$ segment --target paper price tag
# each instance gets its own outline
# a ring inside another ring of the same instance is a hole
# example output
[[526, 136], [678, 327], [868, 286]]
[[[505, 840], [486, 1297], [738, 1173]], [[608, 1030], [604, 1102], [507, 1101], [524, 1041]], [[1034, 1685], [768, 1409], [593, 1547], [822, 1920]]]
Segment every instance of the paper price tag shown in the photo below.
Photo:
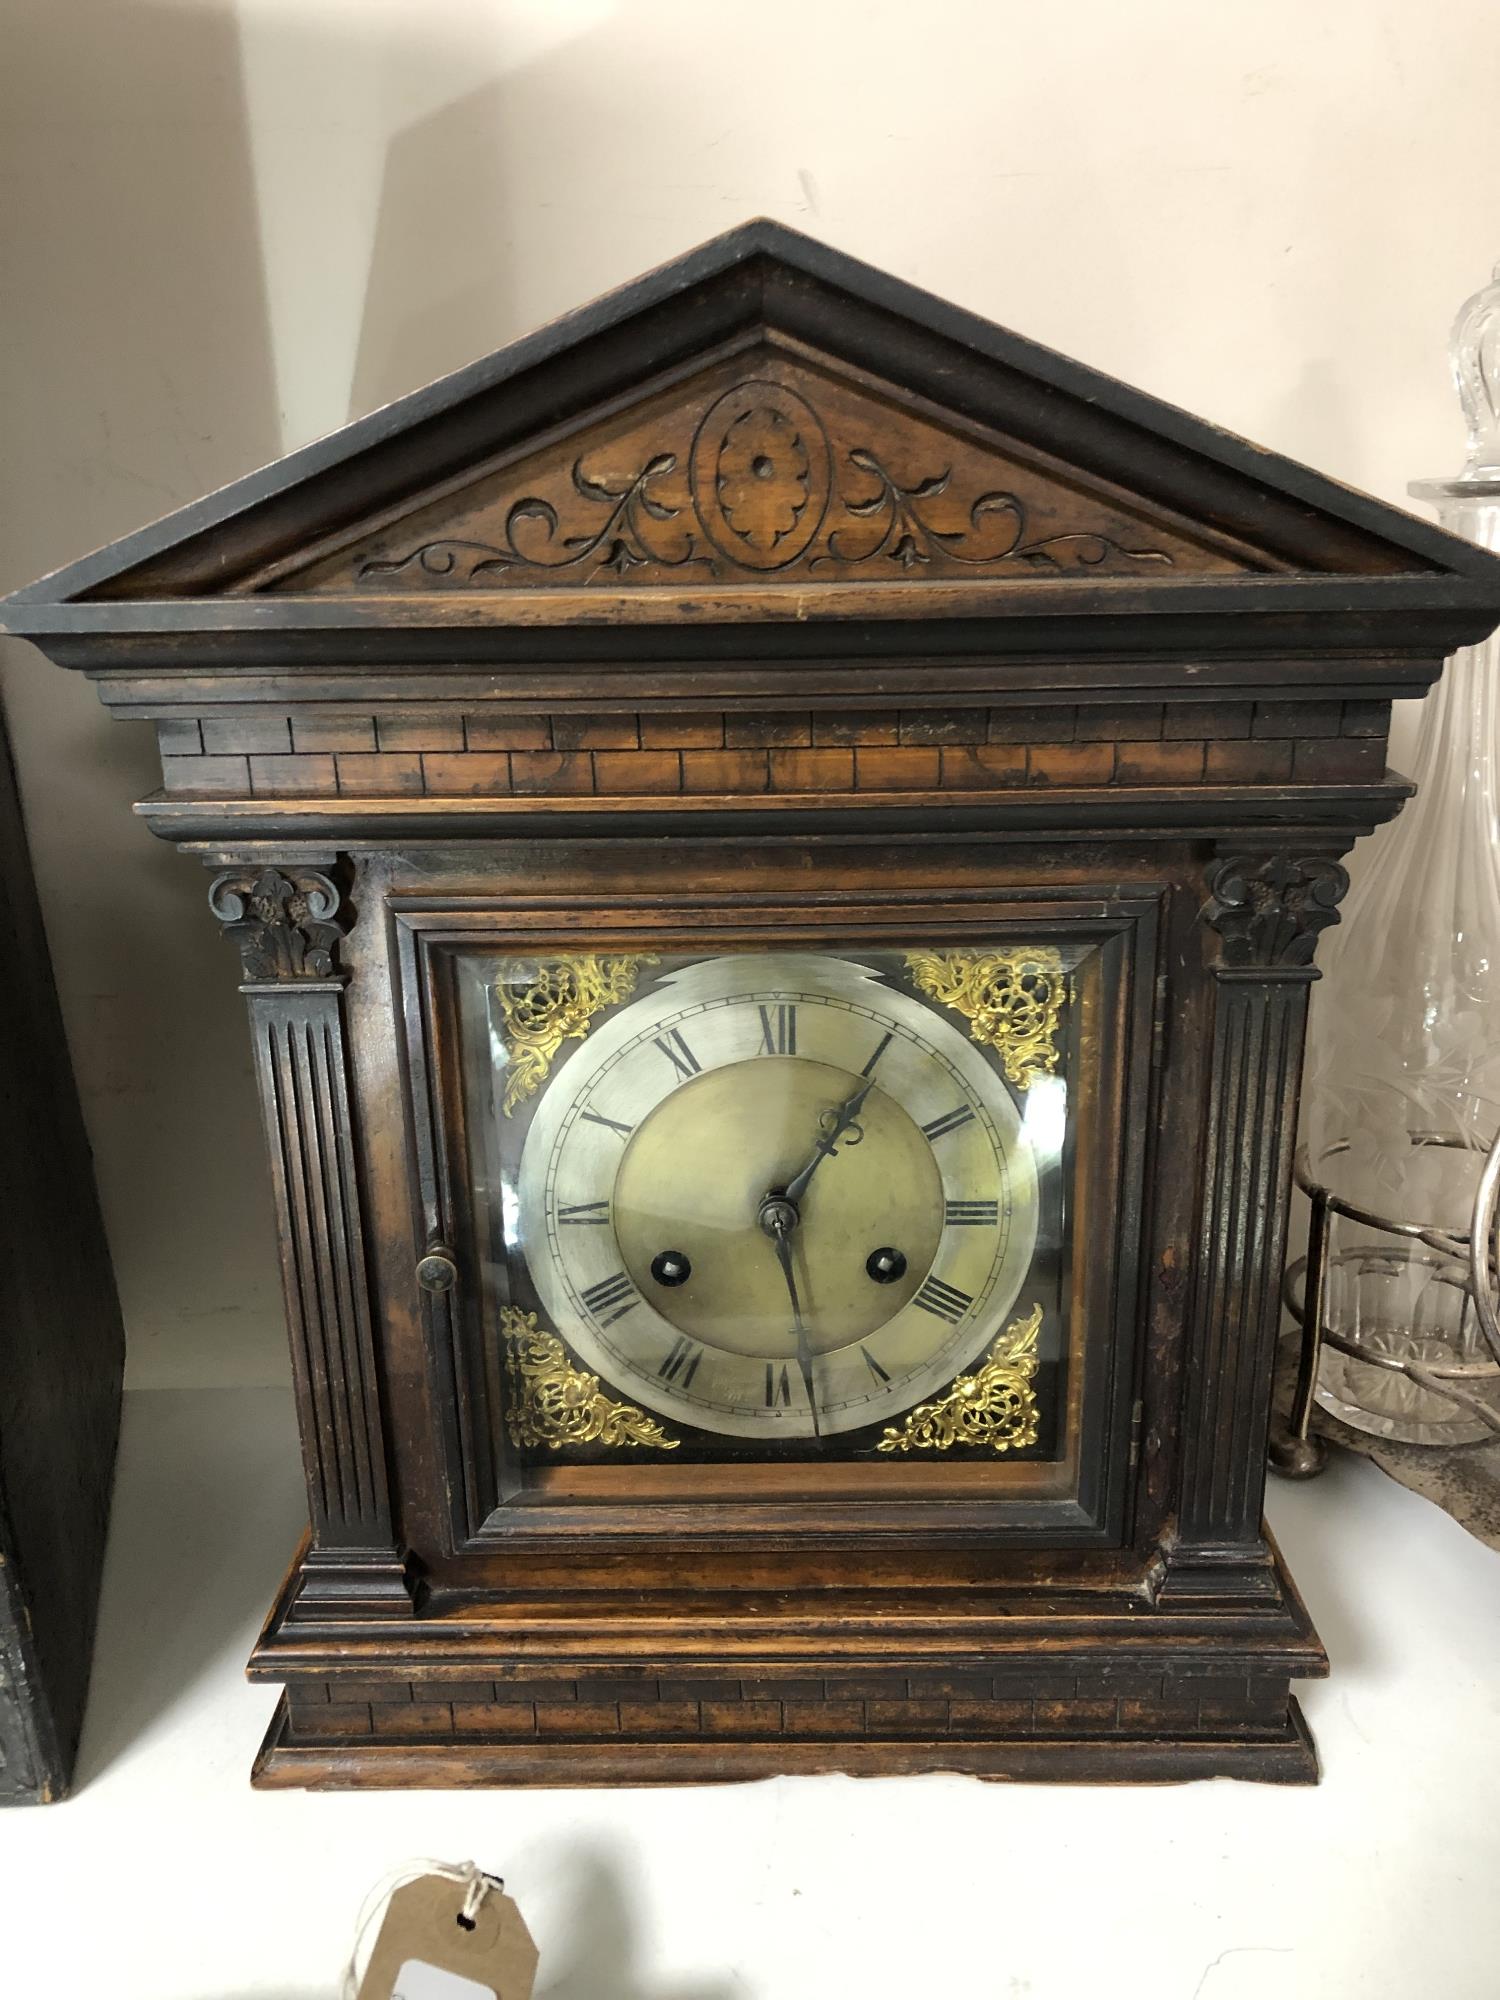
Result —
[[466, 1886], [449, 1876], [426, 1874], [397, 1888], [391, 1897], [358, 1992], [358, 2000], [530, 2000], [539, 1956], [516, 1903], [497, 1886], [490, 1888], [474, 1910], [471, 1922], [463, 1922]]
[[440, 1969], [421, 1961], [409, 1960], [398, 1971], [391, 2000], [496, 2000], [494, 1990], [462, 1975]]

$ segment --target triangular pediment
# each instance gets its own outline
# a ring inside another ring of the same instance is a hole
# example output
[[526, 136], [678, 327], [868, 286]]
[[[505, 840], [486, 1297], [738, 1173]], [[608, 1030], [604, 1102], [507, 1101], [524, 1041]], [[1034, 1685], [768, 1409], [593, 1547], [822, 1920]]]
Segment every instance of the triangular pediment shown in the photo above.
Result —
[[1082, 573], [1111, 576], [1234, 573], [1285, 567], [1159, 506], [1144, 506], [1117, 488], [835, 362], [763, 338], [697, 372], [511, 454], [454, 487], [343, 538], [334, 549], [278, 566], [249, 587], [293, 592], [503, 589], [545, 586], [704, 585], [797, 580], [810, 583]]
[[1478, 631], [1500, 602], [1500, 565], [1489, 554], [771, 223], [752, 223], [453, 375], [1, 601], [0, 627], [38, 638], [59, 661], [90, 667], [188, 657], [259, 668], [341, 660], [477, 663], [535, 657], [744, 657], [739, 627], [776, 627], [783, 656], [1158, 655], [1267, 646], [1308, 657], [1368, 646], [1371, 632], [1429, 656]]

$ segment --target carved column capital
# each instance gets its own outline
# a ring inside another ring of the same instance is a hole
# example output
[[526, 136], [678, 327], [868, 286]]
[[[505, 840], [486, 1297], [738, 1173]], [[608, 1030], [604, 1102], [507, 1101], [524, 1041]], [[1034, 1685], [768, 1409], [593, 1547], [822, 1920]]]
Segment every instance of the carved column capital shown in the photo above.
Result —
[[325, 980], [337, 977], [336, 954], [348, 921], [340, 916], [342, 898], [339, 889], [326, 873], [300, 868], [286, 873], [271, 866], [258, 869], [227, 870], [214, 877], [208, 893], [209, 906], [240, 953], [244, 980], [251, 982]]
[[1301, 857], [1285, 854], [1232, 855], [1215, 862], [1207, 875], [1208, 898], [1199, 915], [1221, 938], [1221, 966], [1234, 970], [1273, 970], [1311, 967], [1319, 933], [1339, 920], [1338, 905], [1348, 888], [1348, 874], [1338, 862], [1324, 857]]

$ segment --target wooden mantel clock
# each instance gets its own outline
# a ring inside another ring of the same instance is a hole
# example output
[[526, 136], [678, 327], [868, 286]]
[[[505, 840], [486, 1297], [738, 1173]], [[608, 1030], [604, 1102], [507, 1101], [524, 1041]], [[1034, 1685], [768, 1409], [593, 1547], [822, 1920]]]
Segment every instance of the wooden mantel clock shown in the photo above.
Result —
[[239, 957], [268, 1135], [312, 1525], [249, 1667], [287, 1690], [256, 1770], [262, 1784], [639, 1783], [834, 1769], [1041, 1778], [1315, 1777], [1314, 1751], [1288, 1687], [1326, 1659], [1261, 1518], [1289, 1167], [1314, 943], [1339, 912], [1345, 851], [1407, 794], [1383, 763], [1389, 710], [1500, 617], [1500, 565], [1491, 556], [762, 221], [6, 600], [2, 621], [159, 731], [165, 784], [139, 811], [212, 871], [207, 901]]

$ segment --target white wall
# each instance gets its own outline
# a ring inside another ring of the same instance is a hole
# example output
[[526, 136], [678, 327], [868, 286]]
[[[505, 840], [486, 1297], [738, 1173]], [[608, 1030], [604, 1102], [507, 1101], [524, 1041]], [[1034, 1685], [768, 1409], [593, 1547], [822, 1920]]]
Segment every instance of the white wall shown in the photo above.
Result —
[[[1442, 350], [1451, 314], [1500, 252], [1500, 172], [1491, 135], [1500, 71], [1500, 10], [1489, 0], [946, 0], [762, 0], [753, 8], [680, 0], [10, 0], [0, 81], [0, 585], [15, 585], [421, 383], [747, 216], [766, 212], [1357, 485], [1400, 500], [1408, 476], [1456, 469], [1462, 451]], [[107, 722], [89, 686], [12, 647], [4, 681], [54, 955], [101, 1178], [138, 1383], [276, 1381], [284, 1373], [269, 1219], [232, 958], [203, 907], [201, 871], [142, 832], [127, 805], [155, 782], [151, 731]]]

